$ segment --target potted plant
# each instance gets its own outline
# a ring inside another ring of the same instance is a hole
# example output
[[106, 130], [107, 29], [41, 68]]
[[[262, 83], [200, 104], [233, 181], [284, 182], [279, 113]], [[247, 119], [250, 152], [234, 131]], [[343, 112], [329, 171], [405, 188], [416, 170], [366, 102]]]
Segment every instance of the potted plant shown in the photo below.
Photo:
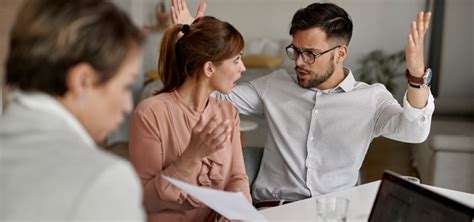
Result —
[[405, 53], [403, 50], [392, 54], [388, 54], [381, 50], [374, 50], [359, 60], [360, 67], [357, 71], [360, 80], [369, 84], [376, 83], [380, 83], [386, 86], [389, 91], [393, 93], [397, 88], [397, 79], [404, 76], [405, 66]]

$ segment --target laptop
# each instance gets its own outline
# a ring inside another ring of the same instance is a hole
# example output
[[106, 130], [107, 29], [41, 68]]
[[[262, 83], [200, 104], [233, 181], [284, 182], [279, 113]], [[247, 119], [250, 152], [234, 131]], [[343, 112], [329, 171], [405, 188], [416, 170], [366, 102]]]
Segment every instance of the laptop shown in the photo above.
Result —
[[405, 180], [395, 173], [389, 171], [385, 171], [369, 217], [369, 222], [376, 222], [380, 221], [389, 222], [422, 222], [426, 221], [433, 222], [473, 222], [474, 209], [466, 205], [434, 192], [414, 183]]

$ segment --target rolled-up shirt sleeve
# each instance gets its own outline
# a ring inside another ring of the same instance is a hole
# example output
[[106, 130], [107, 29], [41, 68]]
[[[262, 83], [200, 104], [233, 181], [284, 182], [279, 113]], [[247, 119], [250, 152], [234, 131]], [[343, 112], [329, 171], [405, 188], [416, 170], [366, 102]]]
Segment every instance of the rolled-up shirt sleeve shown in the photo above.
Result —
[[434, 105], [434, 100], [433, 96], [430, 92], [426, 106], [423, 108], [419, 109], [412, 107], [408, 101], [407, 97], [407, 93], [405, 93], [403, 100], [404, 116], [410, 121], [422, 120], [423, 121], [427, 118], [431, 118], [432, 115], [434, 111], [435, 106]]
[[408, 103], [406, 92], [403, 101], [403, 106], [402, 108], [389, 92], [383, 87], [376, 87], [373, 95], [378, 97], [374, 99], [377, 112], [374, 118], [376, 118], [374, 132], [374, 137], [381, 136], [399, 141], [411, 143], [419, 143], [424, 142], [429, 135], [432, 115], [434, 111], [434, 99], [430, 92], [426, 107], [420, 109], [414, 108]]

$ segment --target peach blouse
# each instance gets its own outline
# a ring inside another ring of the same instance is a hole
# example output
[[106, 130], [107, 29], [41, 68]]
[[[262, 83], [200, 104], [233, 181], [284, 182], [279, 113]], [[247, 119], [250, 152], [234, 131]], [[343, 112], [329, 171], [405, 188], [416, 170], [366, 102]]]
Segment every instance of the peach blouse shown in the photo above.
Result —
[[209, 101], [203, 112], [203, 116], [207, 122], [213, 114], [225, 119], [232, 120], [233, 130], [230, 141], [226, 142], [226, 147], [202, 159], [201, 164], [193, 166], [192, 175], [185, 175], [181, 172], [178, 159], [186, 149], [191, 137], [191, 130], [199, 119], [200, 113], [194, 111], [189, 107], [185, 105], [177, 91], [168, 93], [162, 93], [147, 99], [140, 103], [132, 115], [129, 141], [130, 159], [138, 173], [144, 188], [144, 205], [150, 221], [214, 221], [216, 214], [211, 209], [164, 180], [161, 175], [172, 177], [195, 185], [229, 191], [241, 191], [251, 200], [248, 181], [244, 166], [239, 127], [240, 120], [237, 112], [231, 103], [213, 98], [209, 98]]

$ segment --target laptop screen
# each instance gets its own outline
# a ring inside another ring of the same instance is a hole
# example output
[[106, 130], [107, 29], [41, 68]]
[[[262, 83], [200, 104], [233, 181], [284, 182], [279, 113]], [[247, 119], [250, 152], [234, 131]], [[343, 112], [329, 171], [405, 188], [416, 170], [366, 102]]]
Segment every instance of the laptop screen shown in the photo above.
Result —
[[468, 222], [472, 221], [474, 210], [470, 207], [453, 200], [429, 190], [417, 184], [404, 180], [394, 173], [389, 171], [385, 171], [369, 218], [369, 222], [383, 221], [390, 222], [421, 222], [425, 221], [438, 222], [455, 222], [459, 221]]

